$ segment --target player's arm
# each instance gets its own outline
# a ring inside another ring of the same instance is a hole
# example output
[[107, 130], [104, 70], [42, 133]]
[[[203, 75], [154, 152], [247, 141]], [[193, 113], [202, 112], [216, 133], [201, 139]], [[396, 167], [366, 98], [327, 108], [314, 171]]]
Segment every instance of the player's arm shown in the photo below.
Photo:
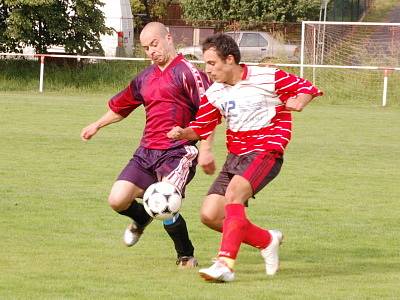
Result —
[[138, 80], [137, 76], [126, 88], [111, 98], [108, 103], [109, 109], [101, 118], [82, 129], [81, 134], [81, 139], [85, 141], [89, 140], [93, 136], [98, 132], [100, 128], [104, 127], [110, 124], [118, 122], [125, 118], [135, 109], [142, 104], [141, 95], [137, 92], [141, 88], [137, 86]]
[[221, 115], [216, 107], [215, 107], [210, 103], [205, 95], [202, 96], [200, 105], [199, 109], [196, 115], [196, 120], [190, 122], [189, 127], [183, 128], [179, 126], [174, 127], [167, 133], [167, 137], [177, 140], [185, 139], [190, 140], [206, 140], [213, 132], [215, 128], [221, 121]]
[[323, 94], [320, 90], [307, 80], [299, 77], [293, 74], [287, 73], [285, 71], [277, 69], [275, 75], [275, 80], [276, 82], [275, 86], [276, 92], [281, 100], [285, 103], [286, 109], [293, 111], [302, 111], [305, 106], [314, 98]]
[[82, 129], [80, 137], [81, 136], [82, 141], [86, 141], [92, 138], [101, 128], [113, 123], [121, 121], [124, 117], [116, 113], [110, 109], [103, 115], [103, 116], [96, 121], [90, 124], [86, 127]]
[[206, 174], [211, 175], [215, 173], [216, 167], [215, 160], [214, 156], [212, 152], [212, 148], [214, 141], [215, 129], [209, 136], [206, 140], [202, 140], [200, 144], [199, 151], [198, 163]]
[[298, 112], [302, 111], [305, 106], [314, 98], [314, 96], [309, 94], [299, 94], [295, 96], [290, 98], [286, 101], [286, 109], [290, 110], [291, 111], [298, 111]]
[[[194, 77], [192, 72], [188, 72], [185, 77], [184, 77], [186, 81], [183, 85], [188, 96], [188, 97], [196, 102], [198, 101], [202, 108], [206, 102], [206, 98], [199, 96], [204, 93], [204, 89], [207, 89], [211, 83], [209, 79], [205, 73], [201, 72], [200, 71], [199, 76]], [[210, 175], [214, 174], [216, 167], [214, 157], [211, 150], [213, 142], [214, 132], [212, 132], [206, 139], [201, 141], [199, 149], [198, 163], [206, 174]], [[188, 80], [189, 77], [192, 80]]]
[[178, 126], [175, 126], [167, 133], [167, 137], [176, 140], [180, 140], [184, 139], [189, 140], [198, 140], [202, 138], [190, 127], [182, 128]]

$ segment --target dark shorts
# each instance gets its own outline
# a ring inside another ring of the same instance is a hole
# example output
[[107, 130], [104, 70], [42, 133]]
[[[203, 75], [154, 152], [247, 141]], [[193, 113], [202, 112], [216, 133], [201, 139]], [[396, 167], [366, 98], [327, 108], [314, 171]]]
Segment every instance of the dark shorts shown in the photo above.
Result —
[[254, 152], [249, 154], [240, 156], [230, 153], [228, 155], [224, 165], [221, 171], [208, 191], [208, 195], [212, 194], [225, 195], [229, 183], [234, 175], [240, 175], [249, 181], [253, 190], [253, 196], [263, 188], [279, 174], [284, 159], [280, 153], [270, 152]]
[[198, 151], [196, 147], [191, 145], [187, 145], [171, 149], [163, 150], [148, 149], [140, 146], [134, 153], [132, 158], [119, 175], [117, 180], [125, 180], [131, 182], [145, 191], [148, 186], [156, 182], [160, 181], [164, 178], [177, 187], [181, 192], [184, 197], [185, 186], [191, 181], [195, 174], [195, 170], [197, 163], [197, 159]]

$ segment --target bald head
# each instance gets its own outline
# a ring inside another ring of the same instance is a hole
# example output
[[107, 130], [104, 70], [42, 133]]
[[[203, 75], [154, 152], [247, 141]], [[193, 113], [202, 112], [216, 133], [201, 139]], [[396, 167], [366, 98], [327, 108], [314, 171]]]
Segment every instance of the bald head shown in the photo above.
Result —
[[149, 35], [159, 37], [166, 37], [169, 33], [167, 29], [164, 24], [157, 22], [151, 22], [147, 24], [146, 24], [142, 31], [141, 30], [140, 39], [142, 39], [142, 37]]
[[176, 51], [170, 34], [164, 24], [157, 22], [151, 22], [146, 25], [143, 29], [140, 35], [140, 42], [148, 57], [156, 64], [162, 69], [166, 68], [171, 61], [176, 57]]

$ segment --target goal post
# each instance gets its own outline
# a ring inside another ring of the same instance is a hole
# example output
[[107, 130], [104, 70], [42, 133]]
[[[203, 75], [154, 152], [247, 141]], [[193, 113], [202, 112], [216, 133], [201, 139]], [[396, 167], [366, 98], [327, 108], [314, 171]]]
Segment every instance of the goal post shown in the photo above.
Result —
[[311, 80], [325, 90], [327, 97], [334, 101], [369, 102], [382, 99], [381, 103], [385, 107], [389, 98], [400, 103], [400, 84], [400, 27], [400, 23], [352, 22], [304, 21], [302, 25], [302, 31], [300, 67], [300, 75]]

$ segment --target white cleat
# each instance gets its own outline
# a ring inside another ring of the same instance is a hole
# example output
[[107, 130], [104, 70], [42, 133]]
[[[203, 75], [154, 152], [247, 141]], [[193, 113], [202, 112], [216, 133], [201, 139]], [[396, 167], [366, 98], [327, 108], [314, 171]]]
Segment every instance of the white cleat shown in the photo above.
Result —
[[211, 267], [207, 268], [200, 269], [199, 272], [200, 276], [206, 280], [206, 281], [215, 282], [229, 282], [234, 280], [234, 273], [232, 269], [230, 269], [224, 261], [219, 259], [216, 259], [214, 263]]
[[279, 269], [279, 247], [282, 242], [283, 238], [283, 233], [277, 230], [268, 230], [271, 235], [271, 241], [269, 245], [261, 251], [261, 254], [264, 259], [266, 268], [266, 274], [269, 275], [275, 275], [275, 274]]
[[143, 233], [144, 228], [140, 227], [134, 222], [132, 222], [132, 223], [128, 225], [124, 233], [123, 240], [126, 246], [130, 247], [134, 245], [138, 242], [140, 238]]

